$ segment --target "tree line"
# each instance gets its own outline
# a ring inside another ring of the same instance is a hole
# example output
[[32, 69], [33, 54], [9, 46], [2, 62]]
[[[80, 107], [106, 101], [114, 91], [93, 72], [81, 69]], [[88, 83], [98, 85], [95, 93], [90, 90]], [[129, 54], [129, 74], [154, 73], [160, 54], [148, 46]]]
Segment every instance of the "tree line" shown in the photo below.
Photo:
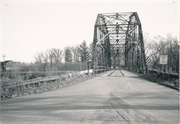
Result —
[[52, 48], [43, 52], [38, 53], [34, 56], [35, 60], [34, 64], [38, 66], [38, 70], [41, 71], [45, 71], [69, 70], [81, 70], [86, 69], [87, 71], [87, 61], [90, 61], [92, 56], [92, 45], [88, 46], [86, 42], [87, 41], [83, 41], [80, 45], [70, 47], [66, 47], [64, 50], [62, 50], [58, 48]]
[[[52, 48], [48, 50], [41, 52], [37, 53], [34, 57], [36, 61], [30, 64], [23, 63], [19, 64], [21, 66], [16, 66], [17, 69], [18, 67], [18, 71], [63, 71], [70, 70], [75, 71], [86, 70], [88, 69], [87, 64], [87, 60], [91, 61], [92, 59], [93, 46], [93, 42], [88, 46], [85, 40], [79, 45], [75, 46], [67, 47], [62, 50], [58, 48]], [[179, 42], [177, 38], [169, 34], [168, 33], [166, 37], [163, 37], [158, 35], [150, 39], [147, 34], [144, 34], [144, 46], [146, 59], [146, 63], [148, 67], [148, 69], [155, 69], [161, 71], [173, 73], [179, 73]], [[159, 63], [160, 59], [160, 55], [167, 55], [168, 57], [167, 64], [163, 65]], [[90, 64], [90, 68], [92, 68], [93, 64]]]
[[[146, 63], [149, 69], [154, 69], [165, 72], [172, 73], [179, 73], [179, 42], [177, 38], [178, 37], [174, 37], [170, 34], [167, 34], [166, 37], [158, 36], [160, 35], [153, 37], [155, 38], [150, 39], [146, 34], [144, 40], [145, 47]], [[160, 56], [163, 55], [167, 55], [167, 64], [160, 64]]]

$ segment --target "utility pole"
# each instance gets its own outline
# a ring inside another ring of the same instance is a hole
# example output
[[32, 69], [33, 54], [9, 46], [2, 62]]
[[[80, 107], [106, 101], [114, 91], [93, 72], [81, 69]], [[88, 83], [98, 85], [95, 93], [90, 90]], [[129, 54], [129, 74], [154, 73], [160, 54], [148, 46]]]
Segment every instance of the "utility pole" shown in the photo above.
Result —
[[5, 60], [6, 55], [2, 54], [3, 60], [4, 62]]
[[171, 40], [170, 38], [170, 43], [169, 56], [169, 70], [168, 71], [170, 75], [171, 67], [171, 48], [172, 50], [171, 45]]
[[4, 54], [2, 54], [3, 60], [3, 71], [6, 71], [6, 63], [4, 62], [5, 60], [6, 55]]

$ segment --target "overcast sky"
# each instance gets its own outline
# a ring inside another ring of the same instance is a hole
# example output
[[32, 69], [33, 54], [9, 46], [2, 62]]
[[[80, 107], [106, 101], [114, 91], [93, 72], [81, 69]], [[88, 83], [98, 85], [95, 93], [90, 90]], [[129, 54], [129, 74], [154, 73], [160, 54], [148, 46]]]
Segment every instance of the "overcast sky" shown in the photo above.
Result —
[[[34, 55], [39, 52], [44, 51], [51, 48], [61, 48], [62, 50], [67, 46], [72, 46], [79, 45], [84, 39], [89, 45], [93, 40], [93, 34], [95, 21], [98, 13], [126, 12], [137, 12], [139, 16], [142, 26], [143, 32], [149, 33], [149, 37], [152, 37], [156, 35], [166, 36], [167, 33], [170, 33], [174, 36], [178, 37], [178, 26], [178, 1], [162, 0], [156, 1], [158, 0], [152, 0], [144, 2], [124, 2], [120, 1], [116, 2], [109, 2], [105, 1], [101, 2], [95, 2], [91, 1], [87, 2], [71, 2], [73, 1], [66, 2], [54, 1], [28, 0], [30, 1], [22, 0], [16, 1], [2, 0], [1, 5], [1, 53], [6, 55], [5, 60], [9, 60], [25, 62], [34, 62]], [[2, 61], [2, 54], [0, 60]]]

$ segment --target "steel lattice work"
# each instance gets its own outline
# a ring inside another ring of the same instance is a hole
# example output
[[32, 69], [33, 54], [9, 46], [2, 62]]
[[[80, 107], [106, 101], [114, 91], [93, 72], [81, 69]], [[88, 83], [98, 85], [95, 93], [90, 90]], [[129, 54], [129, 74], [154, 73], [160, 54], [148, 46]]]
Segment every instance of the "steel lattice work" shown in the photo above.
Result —
[[133, 71], [131, 70], [139, 71], [145, 73], [146, 71], [145, 53], [144, 48], [143, 36], [142, 32], [141, 23], [138, 16], [136, 12], [125, 12], [121, 13], [116, 13], [98, 14], [95, 24], [94, 30], [93, 49], [93, 59], [94, 70], [101, 69], [103, 68], [101, 67], [111, 68], [109, 67], [119, 68], [124, 67], [128, 70]]

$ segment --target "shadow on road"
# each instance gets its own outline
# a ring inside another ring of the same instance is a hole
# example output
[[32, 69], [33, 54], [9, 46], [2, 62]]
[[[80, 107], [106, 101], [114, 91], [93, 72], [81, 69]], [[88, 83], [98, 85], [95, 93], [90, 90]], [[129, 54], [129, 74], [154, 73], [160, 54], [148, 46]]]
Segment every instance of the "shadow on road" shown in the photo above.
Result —
[[[143, 96], [143, 94], [130, 94], [127, 96], [121, 97], [121, 100], [119, 97], [115, 97], [103, 96], [99, 97], [93, 96], [75, 96], [77, 95], [70, 96], [66, 96], [46, 97], [44, 98], [40, 97], [28, 99], [27, 98], [21, 99], [11, 102], [7, 102], [7, 101], [2, 104], [2, 108], [1, 110], [3, 113], [4, 109], [4, 105], [6, 105], [5, 110], [6, 111], [45, 111], [52, 110], [50, 111], [57, 110], [79, 110], [98, 109], [113, 109], [110, 103], [116, 103], [116, 109], [139, 109], [158, 110], [178, 110], [179, 108], [178, 104], [176, 105], [140, 105], [142, 104], [136, 105], [132, 105], [125, 102], [123, 102], [129, 99], [137, 99], [141, 100], [154, 99], [159, 99], [164, 100], [162, 99], [166, 99], [169, 97], [162, 97], [162, 95], [160, 95], [149, 93], [149, 95], [147, 98], [147, 94], [146, 92], [146, 97]], [[15, 107], [11, 108], [11, 106], [12, 105]], [[101, 102], [104, 101], [106, 102]], [[30, 104], [33, 103], [35, 104]], [[9, 109], [8, 107], [9, 105]]]

